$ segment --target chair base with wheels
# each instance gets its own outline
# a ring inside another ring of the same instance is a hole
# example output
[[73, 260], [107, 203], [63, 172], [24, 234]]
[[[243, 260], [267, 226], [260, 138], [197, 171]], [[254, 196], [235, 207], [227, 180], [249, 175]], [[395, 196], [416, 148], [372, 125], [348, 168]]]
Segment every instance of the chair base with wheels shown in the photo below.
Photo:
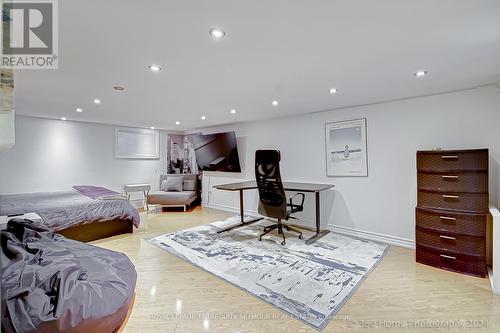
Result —
[[273, 225], [264, 227], [264, 231], [263, 232], [259, 237], [259, 241], [262, 241], [262, 237], [274, 230], [278, 228], [278, 234], [282, 236], [283, 240], [280, 244], [285, 245], [286, 243], [286, 239], [285, 235], [283, 231], [283, 228], [289, 231], [295, 232], [299, 234], [297, 238], [302, 239], [302, 233], [299, 229], [283, 224], [282, 225], [281, 219], [278, 219], [278, 223]]

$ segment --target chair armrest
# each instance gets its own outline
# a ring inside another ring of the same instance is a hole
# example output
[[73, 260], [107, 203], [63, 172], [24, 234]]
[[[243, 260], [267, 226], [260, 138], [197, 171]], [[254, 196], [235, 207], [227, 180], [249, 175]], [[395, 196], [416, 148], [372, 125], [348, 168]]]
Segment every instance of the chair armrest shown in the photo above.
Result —
[[[303, 193], [297, 193], [290, 197], [288, 206], [292, 208], [292, 213], [300, 211], [302, 212], [305, 199], [305, 194]], [[300, 204], [295, 204], [294, 205], [293, 200], [296, 196], [301, 196], [301, 200]]]

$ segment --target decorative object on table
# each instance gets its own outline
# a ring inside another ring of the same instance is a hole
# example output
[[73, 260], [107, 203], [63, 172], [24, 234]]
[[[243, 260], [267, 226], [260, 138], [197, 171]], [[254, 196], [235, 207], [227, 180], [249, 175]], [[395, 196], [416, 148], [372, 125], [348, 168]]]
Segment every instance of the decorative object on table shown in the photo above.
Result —
[[116, 128], [116, 149], [115, 156], [116, 158], [131, 159], [159, 159], [159, 132], [156, 130], [133, 128]]
[[211, 273], [286, 312], [292, 316], [317, 329], [323, 329], [332, 318], [350, 298], [367, 276], [382, 259], [389, 247], [388, 245], [332, 233], [326, 235], [310, 246], [297, 238], [290, 238], [285, 246], [281, 246], [278, 241], [268, 239], [258, 240], [264, 221], [232, 230], [225, 233], [218, 233], [219, 228], [210, 224], [159, 236], [148, 239], [151, 243]]
[[482, 277], [486, 276], [486, 235], [489, 206], [488, 183], [488, 150], [484, 149], [477, 150], [417, 151], [417, 173], [418, 195], [416, 213], [416, 261], [425, 264], [453, 271]]
[[361, 119], [337, 122], [329, 123], [325, 125], [326, 147], [326, 166], [327, 176], [368, 176], [367, 149], [366, 118]]
[[133, 192], [142, 192], [143, 194], [143, 207], [146, 206], [146, 208], [149, 212], [149, 207], [147, 203], [147, 198], [149, 193], [151, 189], [151, 185], [149, 184], [129, 184], [124, 186], [124, 191], [128, 200], [130, 201], [132, 191]]

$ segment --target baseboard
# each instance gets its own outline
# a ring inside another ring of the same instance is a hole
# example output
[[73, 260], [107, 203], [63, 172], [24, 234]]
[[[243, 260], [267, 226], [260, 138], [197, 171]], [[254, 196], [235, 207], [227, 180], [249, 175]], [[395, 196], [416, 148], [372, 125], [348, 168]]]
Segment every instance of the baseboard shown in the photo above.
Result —
[[491, 266], [487, 266], [488, 277], [492, 291], [495, 294], [499, 294], [499, 292], [495, 290], [494, 281], [493, 270]]
[[[207, 208], [216, 209], [233, 213], [238, 214], [239, 214], [239, 208], [235, 208], [235, 207], [217, 204], [209, 203], [202, 203], [202, 206]], [[244, 214], [247, 215], [257, 216], [259, 215], [257, 211], [252, 210], [244, 209]]]
[[[332, 231], [338, 233], [367, 239], [411, 249], [415, 249], [415, 242], [412, 240], [371, 232], [354, 229], [339, 226], [331, 225], [326, 226]], [[221, 210], [237, 214], [239, 214], [239, 209], [231, 206], [210, 203], [202, 203], [203, 207]], [[258, 212], [251, 210], [244, 209], [245, 215], [259, 216]]]
[[366, 239], [380, 242], [398, 246], [406, 248], [415, 249], [415, 243], [413, 240], [387, 235], [371, 232], [354, 229], [340, 226], [332, 225], [328, 225], [328, 228], [333, 232], [339, 233], [345, 235], [358, 237]]

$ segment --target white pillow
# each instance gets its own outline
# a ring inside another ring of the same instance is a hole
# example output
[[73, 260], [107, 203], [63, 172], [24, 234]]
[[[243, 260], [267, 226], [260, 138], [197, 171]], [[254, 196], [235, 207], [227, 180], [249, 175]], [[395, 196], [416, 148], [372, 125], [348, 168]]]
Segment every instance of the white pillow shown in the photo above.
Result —
[[196, 186], [195, 185], [195, 180], [184, 180], [183, 185], [183, 190], [186, 191], [195, 191]]
[[163, 180], [161, 184], [160, 189], [162, 191], [167, 191], [167, 181], [165, 180]]
[[175, 191], [179, 192], [182, 191], [183, 187], [183, 178], [181, 177], [177, 177], [173, 176], [171, 177], [167, 177], [167, 179], [163, 181], [162, 182], [160, 189], [163, 191]]

